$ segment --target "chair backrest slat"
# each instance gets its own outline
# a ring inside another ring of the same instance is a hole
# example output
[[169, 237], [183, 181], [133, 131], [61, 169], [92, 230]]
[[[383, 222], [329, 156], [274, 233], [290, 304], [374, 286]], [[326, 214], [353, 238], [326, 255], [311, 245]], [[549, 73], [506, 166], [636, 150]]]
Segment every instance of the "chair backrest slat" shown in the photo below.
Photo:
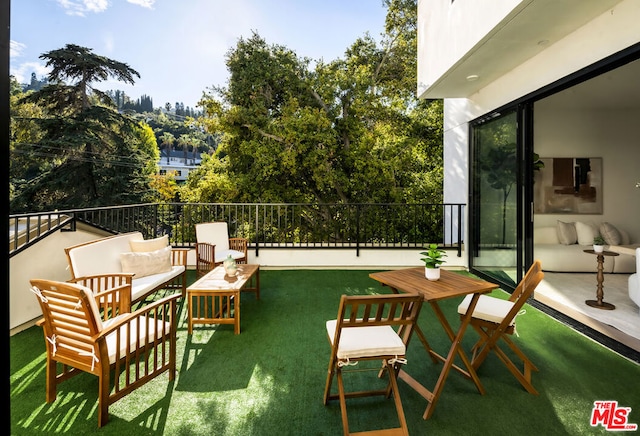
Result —
[[91, 290], [76, 284], [55, 282], [47, 280], [32, 280], [31, 283], [39, 292], [38, 300], [44, 316], [44, 331], [47, 338], [47, 346], [55, 350], [55, 355], [60, 359], [64, 359], [71, 364], [77, 365], [84, 370], [95, 368], [94, 357], [99, 351], [94, 338], [103, 328]]
[[393, 326], [404, 326], [412, 324], [416, 319], [423, 301], [421, 296], [413, 294], [388, 294], [372, 296], [366, 295], [351, 296], [343, 295], [341, 299], [338, 320], [338, 328], [355, 327], [362, 327], [372, 325], [382, 326], [386, 325]]

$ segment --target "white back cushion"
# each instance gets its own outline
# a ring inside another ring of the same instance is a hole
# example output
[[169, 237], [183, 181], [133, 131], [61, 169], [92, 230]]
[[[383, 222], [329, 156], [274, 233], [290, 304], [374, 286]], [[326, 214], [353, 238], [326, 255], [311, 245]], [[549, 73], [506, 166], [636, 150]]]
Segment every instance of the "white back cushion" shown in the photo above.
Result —
[[229, 245], [228, 226], [226, 222], [213, 222], [211, 223], [203, 223], [195, 225], [196, 233], [196, 242], [214, 244], [216, 253], [229, 250]]
[[130, 244], [130, 240], [142, 240], [144, 236], [139, 232], [133, 232], [106, 238], [72, 248], [68, 253], [70, 264], [74, 277], [80, 277], [101, 274], [118, 273], [122, 272], [122, 267], [120, 258], [120, 254], [131, 251]]

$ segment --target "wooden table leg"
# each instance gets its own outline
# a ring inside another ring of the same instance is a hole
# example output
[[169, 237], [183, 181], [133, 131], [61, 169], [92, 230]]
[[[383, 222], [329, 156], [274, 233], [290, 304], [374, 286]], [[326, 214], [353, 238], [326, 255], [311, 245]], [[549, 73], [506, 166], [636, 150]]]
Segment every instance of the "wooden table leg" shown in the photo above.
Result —
[[188, 315], [188, 334], [190, 335], [192, 334], [193, 326], [193, 321], [192, 323], [193, 317], [193, 312], [192, 314], [193, 309], [192, 298], [193, 298], [190, 292], [188, 291], [187, 292]]
[[586, 300], [585, 303], [591, 307], [602, 309], [612, 310], [616, 309], [614, 305], [603, 301], [604, 294], [603, 290], [604, 274], [604, 254], [597, 254], [597, 285], [596, 300]]
[[[446, 358], [439, 377], [433, 392], [433, 397], [427, 406], [423, 415], [423, 419], [427, 419], [431, 417], [436, 404], [442, 392], [447, 377], [452, 367], [473, 380], [480, 394], [484, 394], [485, 391], [472, 365], [461, 347], [461, 342], [478, 300], [480, 294], [474, 294], [468, 308], [467, 313], [462, 320], [458, 331], [455, 337], [450, 325], [444, 316], [436, 301], [430, 302], [448, 336], [453, 343]], [[456, 355], [460, 356], [467, 370], [466, 372], [454, 365]]]
[[[429, 302], [434, 310], [439, 320], [452, 343], [446, 358], [438, 354], [430, 348], [425, 338], [425, 349], [435, 362], [439, 360], [443, 362], [443, 366], [433, 391], [429, 390], [402, 369], [399, 373], [399, 378], [406, 382], [406, 383], [427, 400], [428, 404], [423, 415], [423, 419], [429, 419], [433, 413], [436, 404], [442, 392], [447, 377], [452, 367], [462, 374], [467, 378], [472, 379], [480, 394], [484, 395], [485, 390], [474, 368], [461, 347], [462, 338], [470, 321], [471, 316], [479, 298], [480, 294], [474, 294], [467, 311], [467, 315], [462, 319], [460, 327], [457, 333], [454, 332], [436, 301]], [[460, 357], [466, 369], [461, 368], [454, 364], [456, 354]]]
[[240, 334], [240, 297], [241, 291], [239, 290], [238, 289], [234, 296], [235, 301], [234, 302], [234, 332], [236, 335]]

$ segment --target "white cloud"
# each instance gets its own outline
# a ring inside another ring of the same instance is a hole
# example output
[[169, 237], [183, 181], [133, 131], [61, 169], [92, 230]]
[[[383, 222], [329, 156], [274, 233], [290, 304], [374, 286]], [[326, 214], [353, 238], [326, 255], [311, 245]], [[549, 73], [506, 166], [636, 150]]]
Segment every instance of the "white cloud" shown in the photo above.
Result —
[[104, 49], [107, 54], [113, 54], [115, 50], [115, 45], [113, 33], [109, 32], [105, 33], [102, 39]]
[[108, 0], [56, 0], [59, 6], [63, 8], [68, 15], [83, 16], [88, 12], [99, 13], [104, 12], [108, 8], [109, 4]]
[[143, 7], [147, 8], [152, 9], [154, 4], [156, 0], [127, 0], [127, 2]]
[[13, 65], [10, 66], [10, 75], [14, 76], [19, 83], [29, 83], [31, 79], [31, 74], [35, 72], [37, 78], [41, 79], [49, 74], [50, 70], [44, 64], [37, 62], [26, 62], [15, 66]]
[[10, 43], [10, 58], [16, 58], [22, 56], [22, 52], [26, 47], [26, 45], [13, 40], [11, 40]]
[[97, 13], [105, 11], [108, 7], [109, 6], [108, 1], [109, 0], [83, 0], [84, 5], [89, 11]]

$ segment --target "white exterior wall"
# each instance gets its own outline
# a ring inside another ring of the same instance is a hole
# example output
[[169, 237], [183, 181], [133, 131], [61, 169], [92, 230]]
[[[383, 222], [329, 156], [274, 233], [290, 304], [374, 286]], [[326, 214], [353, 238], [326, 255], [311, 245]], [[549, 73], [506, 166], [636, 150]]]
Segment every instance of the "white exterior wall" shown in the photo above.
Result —
[[[640, 0], [625, 0], [554, 44], [466, 98], [446, 98], [444, 107], [444, 202], [468, 202], [469, 122], [474, 119], [630, 46], [639, 41], [638, 23], [640, 19]], [[450, 0], [419, 0], [418, 43], [418, 95], [440, 79], [441, 75], [484, 38], [490, 35], [494, 25], [525, 2], [513, 0], [492, 1], [490, 9], [486, 3], [472, 0], [458, 0], [452, 5]], [[602, 141], [583, 144], [586, 156], [603, 157], [605, 214], [594, 219], [616, 222], [629, 231], [636, 241], [640, 240], [640, 229], [628, 222], [631, 218], [620, 219], [619, 206], [632, 199], [632, 216], [637, 217], [640, 212], [639, 194], [634, 187], [617, 193], [612, 187], [623, 177], [624, 186], [631, 186], [628, 179], [637, 179], [638, 145], [638, 134], [630, 132], [617, 141], [629, 145], [633, 158], [629, 164], [628, 154], [616, 152], [618, 157], [606, 157]], [[536, 111], [536, 148], [541, 137], [553, 133], [542, 129], [560, 129], [562, 126], [538, 125], [541, 119]], [[568, 147], [567, 142], [553, 147], [553, 156], [562, 156], [558, 151]], [[619, 114], [619, 119], [638, 124], [628, 118], [638, 114]], [[558, 215], [548, 215], [542, 219], [557, 221]], [[468, 240], [468, 220], [465, 216], [465, 240]], [[543, 144], [541, 150], [535, 149], [542, 156], [547, 153]], [[608, 128], [603, 128], [601, 135], [606, 135]]]
[[473, 103], [468, 113], [458, 114], [457, 118], [471, 120], [494, 109], [541, 88], [640, 41], [639, 21], [640, 17], [640, 2], [636, 0], [626, 0], [607, 13], [603, 14], [558, 42], [548, 47], [542, 52], [469, 97]]
[[[74, 232], [57, 232], [46, 237], [33, 246], [11, 258], [9, 262], [9, 273], [10, 333], [13, 334], [33, 325], [36, 320], [42, 316], [36, 296], [30, 290], [29, 279], [40, 278], [67, 282], [71, 277], [64, 248], [103, 237], [102, 235], [79, 229]], [[422, 248], [385, 250], [361, 249], [359, 257], [355, 249], [260, 249], [258, 258], [252, 249], [248, 249], [248, 262], [261, 265], [262, 269], [339, 269], [382, 270], [422, 266], [420, 253]], [[449, 250], [445, 269], [463, 269], [462, 260], [467, 256], [457, 257], [457, 251]], [[191, 250], [188, 256], [188, 269], [195, 269], [195, 251]]]
[[427, 87], [437, 82], [446, 71], [455, 64], [475, 46], [478, 42], [491, 33], [498, 23], [514, 10], [519, 4], [528, 2], [521, 0], [491, 0], [490, 5], [486, 2], [475, 0], [457, 0], [452, 4], [451, 0], [418, 0], [419, 17], [418, 40], [418, 96]]

